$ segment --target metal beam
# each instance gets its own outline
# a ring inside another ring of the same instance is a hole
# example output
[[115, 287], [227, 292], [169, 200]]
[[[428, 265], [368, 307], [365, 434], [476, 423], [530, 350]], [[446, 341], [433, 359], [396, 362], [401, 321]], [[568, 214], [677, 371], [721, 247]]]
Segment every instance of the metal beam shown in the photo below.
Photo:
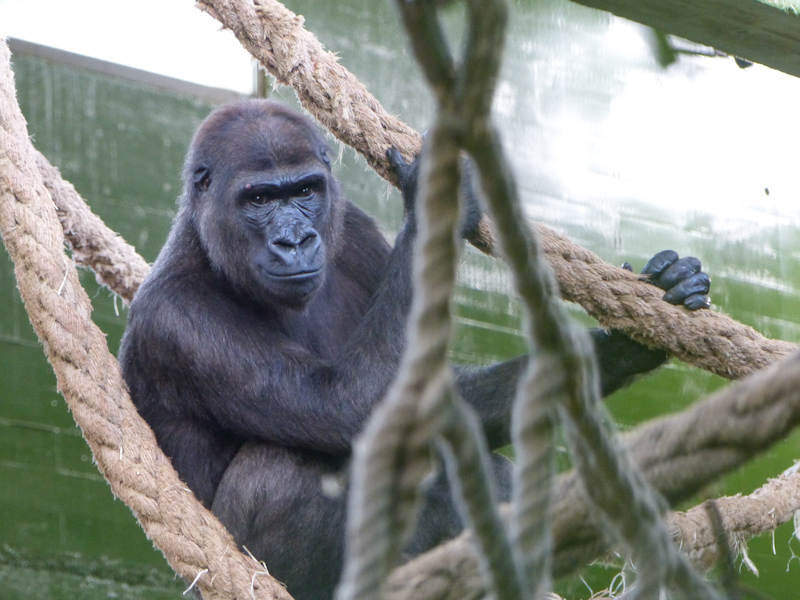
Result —
[[614, 14], [754, 62], [800, 77], [800, 1], [796, 0], [619, 0], [572, 0], [580, 4], [610, 12]]

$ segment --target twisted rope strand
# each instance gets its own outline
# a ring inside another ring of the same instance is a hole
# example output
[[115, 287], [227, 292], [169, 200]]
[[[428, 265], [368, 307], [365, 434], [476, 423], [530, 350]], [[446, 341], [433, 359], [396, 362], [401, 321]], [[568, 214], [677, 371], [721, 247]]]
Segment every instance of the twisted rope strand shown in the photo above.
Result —
[[72, 252], [72, 257], [77, 265], [87, 267], [93, 270], [99, 284], [105, 285], [121, 297], [126, 304], [130, 303], [139, 286], [149, 271], [150, 267], [134, 248], [106, 226], [100, 218], [93, 214], [72, 184], [63, 180], [58, 170], [39, 152], [35, 150], [35, 160], [44, 184], [54, 201], [63, 232]]
[[[431, 445], [440, 427], [446, 408], [443, 391], [451, 386], [447, 356], [451, 333], [450, 306], [456, 270], [454, 230], [458, 215], [456, 195], [458, 148], [437, 147], [431, 164], [423, 163], [420, 179], [418, 239], [415, 244], [414, 269], [414, 295], [408, 328], [409, 338], [397, 379], [382, 404], [377, 407], [356, 447], [348, 515], [347, 558], [338, 597], [342, 600], [365, 600], [379, 597], [385, 579], [398, 558], [404, 536], [412, 525], [419, 496], [418, 487], [429, 470]], [[439, 138], [434, 134], [432, 140], [435, 144]]]
[[[435, 8], [426, 3], [400, 2], [399, 7], [427, 75], [435, 83], [438, 111], [420, 173], [419, 214], [419, 233], [414, 256], [414, 297], [409, 326], [409, 339], [397, 381], [367, 427], [355, 455], [348, 530], [348, 553], [339, 596], [340, 600], [365, 600], [379, 596], [389, 570], [402, 546], [402, 534], [409, 530], [413, 513], [409, 505], [402, 502], [404, 497], [419, 498], [418, 487], [425, 472], [409, 460], [429, 453], [434, 438], [444, 432], [443, 448], [453, 489], [458, 491], [459, 506], [472, 527], [488, 585], [500, 600], [521, 600], [522, 596], [505, 532], [496, 512], [490, 487], [485, 446], [478, 441], [483, 435], [464, 414], [464, 407], [455, 400], [447, 353], [452, 333], [451, 306], [457, 270], [457, 242], [459, 163], [458, 135], [469, 124], [457, 109], [455, 91], [460, 80], [436, 24]], [[402, 422], [386, 416], [398, 412], [410, 419], [415, 410], [417, 418]], [[430, 76], [431, 71], [450, 73], [443, 78]], [[486, 80], [477, 80], [472, 85], [486, 87]]]
[[190, 582], [207, 569], [195, 584], [206, 598], [289, 598], [282, 587], [270, 578], [260, 578], [251, 586], [251, 578], [261, 567], [238, 552], [232, 538], [212, 514], [203, 508], [181, 481], [157, 445], [153, 435], [130, 401], [116, 359], [109, 353], [104, 334], [91, 322], [91, 303], [81, 287], [74, 264], [64, 253], [64, 238], [52, 200], [41, 179], [24, 120], [17, 103], [8, 45], [0, 40], [0, 233], [14, 264], [19, 291], [31, 321], [57, 377], [58, 391], [64, 396], [93, 453], [95, 462], [116, 495], [131, 508], [148, 536], [163, 553], [175, 571]]
[[[538, 244], [525, 226], [512, 177], [505, 166], [498, 137], [488, 123], [491, 95], [472, 99], [478, 107], [473, 109], [465, 145], [476, 161], [490, 211], [500, 234], [500, 244], [514, 276], [515, 285], [526, 309], [530, 344], [551, 360], [555, 379], [563, 384], [545, 402], [556, 402], [574, 455], [577, 470], [590, 497], [618, 538], [628, 546], [635, 561], [640, 564], [640, 592], [676, 586], [688, 597], [717, 597], [712, 588], [691, 570], [672, 544], [659, 517], [659, 507], [650, 489], [624, 455], [614, 447], [611, 432], [604, 428], [602, 416], [597, 412], [599, 387], [588, 339], [576, 331], [570, 331], [568, 318], [553, 292], [554, 286], [549, 269], [542, 259]], [[544, 530], [544, 540], [548, 537], [541, 512], [519, 511], [525, 500], [516, 495], [513, 531]], [[547, 567], [534, 561], [528, 574], [530, 589], [541, 595], [548, 591], [536, 577], [547, 578]], [[550, 457], [535, 443], [522, 462], [545, 460]], [[634, 514], [626, 513], [613, 500], [614, 495], [633, 501]], [[542, 472], [541, 464], [525, 465], [516, 473]], [[524, 447], [526, 442], [514, 424], [515, 445]], [[518, 397], [521, 406], [514, 412], [524, 415], [529, 398]], [[479, 58], [479, 53], [498, 56], [476, 44], [473, 58]], [[491, 78], [496, 77], [497, 63], [493, 67], [480, 74]], [[490, 22], [491, 18], [471, 21], [475, 28]], [[536, 557], [548, 563], [547, 556], [540, 554]], [[539, 542], [536, 537], [532, 542], [535, 548]], [[549, 488], [550, 480], [542, 483]]]
[[487, 483], [490, 479], [489, 452], [478, 422], [468, 405], [458, 398], [451, 398], [453, 408], [448, 426], [444, 428], [442, 446], [454, 498], [464, 514], [464, 519], [470, 530], [470, 538], [478, 551], [479, 565], [487, 588], [495, 592], [497, 600], [526, 598], [522, 591], [520, 574], [513, 559], [514, 551], [502, 520], [496, 508], [496, 501], [491, 488]]
[[723, 517], [724, 530], [728, 539], [735, 544], [734, 552], [745, 546], [748, 540], [759, 535], [773, 531], [780, 525], [793, 520], [800, 509], [800, 474], [795, 466], [778, 477], [770, 480], [760, 488], [747, 496], [736, 495], [705, 502], [685, 512], [675, 512], [667, 514], [666, 521], [673, 537], [693, 563], [707, 570], [718, 564], [724, 550], [719, 549], [719, 542], [707, 510], [706, 502], [713, 502]]

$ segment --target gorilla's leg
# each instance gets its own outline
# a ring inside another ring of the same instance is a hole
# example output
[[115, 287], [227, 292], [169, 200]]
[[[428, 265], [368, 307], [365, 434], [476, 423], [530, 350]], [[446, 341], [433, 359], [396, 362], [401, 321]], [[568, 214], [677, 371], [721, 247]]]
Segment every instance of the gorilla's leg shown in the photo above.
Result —
[[339, 578], [343, 562], [346, 495], [330, 496], [323, 493], [323, 477], [337, 474], [343, 464], [324, 455], [298, 451], [252, 442], [242, 447], [228, 468], [219, 486], [211, 509], [233, 535], [238, 545], [245, 548], [267, 565], [271, 575], [285, 584], [296, 600], [330, 600]]
[[[435, 474], [423, 485], [424, 501], [419, 514], [416, 528], [405, 550], [403, 558], [409, 559], [459, 535], [465, 527], [451, 492], [444, 465], [440, 465]], [[496, 500], [500, 502], [507, 502], [511, 500], [513, 463], [507, 458], [495, 453], [490, 453], [490, 466]]]
[[[327, 456], [251, 442], [242, 447], [225, 473], [213, 502], [212, 510], [233, 535], [238, 545], [245, 548], [266, 564], [271, 574], [286, 585], [290, 593], [298, 600], [330, 600], [340, 577], [343, 564], [346, 511], [346, 492], [330, 495], [323, 492], [323, 478], [329, 476], [337, 479], [344, 465], [342, 459], [333, 459]], [[403, 555], [406, 560], [460, 534], [464, 526], [453, 501], [444, 469], [440, 468], [424, 486], [424, 500], [416, 529]], [[491, 463], [498, 500], [509, 501], [511, 489], [511, 462], [506, 458], [492, 453]]]

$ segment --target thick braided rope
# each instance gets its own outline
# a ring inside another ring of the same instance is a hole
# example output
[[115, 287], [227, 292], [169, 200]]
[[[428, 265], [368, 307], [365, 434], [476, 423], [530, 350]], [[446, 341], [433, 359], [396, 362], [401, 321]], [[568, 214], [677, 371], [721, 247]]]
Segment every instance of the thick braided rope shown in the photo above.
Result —
[[[652, 420], [621, 436], [622, 441], [650, 484], [661, 492], [671, 504], [686, 500], [711, 481], [740, 466], [784, 437], [800, 424], [800, 352], [795, 352], [778, 363], [708, 397], [681, 413]], [[584, 500], [574, 493], [578, 485], [577, 478], [571, 475], [560, 480], [556, 496], [561, 508], [554, 516], [554, 532], [557, 554], [561, 554], [556, 571], [563, 573], [578, 564], [585, 564], [597, 557], [602, 545]], [[800, 494], [800, 489], [795, 489], [794, 494]]]
[[32, 324], [56, 373], [59, 391], [65, 398], [92, 451], [96, 463], [116, 495], [130, 507], [153, 542], [161, 549], [176, 572], [191, 582], [202, 572], [195, 585], [208, 598], [289, 598], [281, 586], [265, 575], [259, 565], [238, 552], [231, 536], [181, 482], [128, 397], [116, 360], [109, 353], [104, 335], [91, 321], [91, 304], [79, 282], [76, 268], [64, 251], [64, 237], [50, 196], [42, 182], [24, 120], [17, 103], [7, 43], [0, 43], [0, 229], [6, 247], [14, 263], [18, 286]]
[[[338, 595], [339, 600], [364, 600], [380, 597], [383, 582], [402, 551], [402, 543], [412, 525], [419, 502], [419, 485], [431, 468], [431, 444], [441, 425], [444, 409], [442, 398], [443, 390], [450, 385], [446, 359], [450, 336], [450, 321], [440, 317], [449, 313], [447, 304], [452, 291], [453, 251], [447, 247], [446, 230], [448, 223], [434, 222], [422, 218], [415, 247], [414, 296], [409, 323], [409, 338], [397, 378], [381, 405], [377, 406], [355, 447], [348, 517], [347, 556]], [[419, 210], [427, 213], [429, 209], [423, 182]], [[429, 418], [422, 420], [420, 412], [422, 402], [430, 405]]]
[[[665, 515], [665, 522], [676, 544], [694, 565], [706, 572], [720, 563], [731, 559], [731, 551], [735, 557], [746, 549], [747, 541], [754, 537], [774, 531], [778, 526], [793, 520], [800, 509], [800, 469], [795, 465], [776, 478], [770, 480], [749, 495], [738, 495], [707, 500], [685, 512], [670, 512]], [[711, 510], [718, 512], [720, 519], [717, 525], [712, 518]], [[597, 594], [597, 600], [611, 596]], [[439, 595], [440, 600], [445, 600], [445, 595]]]
[[773, 531], [780, 525], [793, 520], [800, 509], [800, 473], [795, 466], [790, 471], [770, 480], [759, 489], [746, 496], [737, 495], [710, 500], [685, 512], [669, 513], [666, 518], [667, 525], [676, 541], [693, 563], [705, 569], [709, 569], [718, 564], [723, 553], [719, 546], [720, 541], [709, 517], [707, 504], [713, 502], [722, 517], [722, 523], [728, 541], [735, 546], [734, 553], [745, 547], [748, 540], [759, 535]]
[[[441, 161], [439, 154], [448, 155], [444, 148], [465, 149], [464, 135], [471, 128], [488, 120], [500, 65], [507, 14], [505, 2], [474, 0], [467, 2], [468, 22], [466, 26], [467, 39], [460, 57], [452, 57], [433, 3], [397, 0], [397, 5], [403, 18], [417, 60], [436, 98], [437, 112], [429, 155], [425, 160], [435, 165]], [[497, 512], [491, 488], [486, 484], [489, 476], [488, 453], [483, 436], [473, 414], [451, 389], [452, 403], [448, 425], [443, 431], [442, 444], [454, 495], [479, 554], [481, 571], [497, 600], [526, 597], [528, 591], [514, 548]], [[433, 206], [455, 201], [457, 185], [456, 180], [442, 190], [430, 189], [425, 202]], [[447, 220], [432, 210], [427, 216], [428, 226]], [[456, 157], [454, 152], [449, 156], [455, 165]], [[447, 231], [452, 241], [453, 227]]]
[[[384, 581], [401, 550], [404, 536], [410, 529], [434, 438], [440, 441], [455, 499], [472, 529], [487, 582], [497, 600], [520, 600], [523, 596], [507, 536], [497, 514], [489, 482], [488, 451], [481, 441], [484, 436], [462, 402], [456, 399], [448, 359], [448, 350], [452, 334], [451, 307], [457, 271], [458, 247], [457, 243], [460, 133], [471, 121], [458, 96], [463, 86], [492, 89], [493, 77], [465, 82], [474, 62], [465, 59], [463, 70], [451, 69], [442, 79], [431, 72], [447, 68], [453, 61], [443, 45], [428, 39], [437, 16], [431, 4], [400, 2], [399, 6], [423, 69], [436, 92], [438, 109], [420, 171], [420, 189], [415, 208], [419, 231], [414, 250], [414, 297], [409, 322], [409, 337], [397, 380], [367, 426], [356, 447], [348, 517], [347, 558], [338, 596], [339, 600], [368, 600], [381, 597]], [[429, 52], [434, 44], [440, 52]]]
[[606, 263], [595, 254], [575, 244], [565, 237], [541, 225], [533, 225], [558, 282], [562, 296], [567, 300], [579, 304], [605, 327], [618, 329], [647, 345], [664, 349], [683, 361], [729, 379], [738, 379], [765, 367], [796, 349], [798, 345], [778, 340], [767, 339], [750, 327], [739, 323], [722, 314], [707, 310], [691, 312], [668, 304], [661, 299], [663, 292], [654, 286], [642, 284], [639, 276]]
[[[682, 597], [710, 600], [719, 597], [711, 586], [692, 569], [673, 543], [660, 516], [663, 506], [626, 453], [617, 447], [612, 430], [605, 426], [599, 402], [599, 387], [587, 333], [573, 330], [556, 292], [551, 272], [530, 229], [525, 226], [514, 180], [502, 153], [502, 145], [489, 120], [495, 81], [498, 73], [506, 19], [503, 1], [472, 0], [468, 1], [469, 33], [461, 75], [464, 79], [451, 86], [461, 94], [449, 94], [447, 60], [436, 61], [437, 49], [444, 45], [441, 40], [420, 41], [426, 36], [436, 38], [435, 13], [422, 14], [418, 29], [411, 31], [418, 61], [424, 68], [443, 113], [448, 101], [463, 109], [439, 115], [440, 121], [449, 116], [464, 132], [459, 141], [475, 161], [490, 214], [497, 226], [499, 241], [526, 312], [526, 337], [532, 352], [546, 357], [553, 373], [546, 375], [553, 397], [517, 395], [514, 414], [523, 424], [513, 423], [514, 446], [523, 450], [520, 465], [515, 471], [515, 489], [528, 489], [538, 486], [552, 487], [552, 457], [538, 440], [529, 440], [525, 434], [541, 431], [547, 423], [548, 406], [557, 406], [583, 486], [607, 526], [627, 548], [638, 570], [637, 595], [654, 598], [658, 590], [678, 590]], [[532, 504], [515, 490], [514, 518], [512, 522], [517, 562], [525, 578], [524, 591], [539, 598], [549, 591], [549, 499], [537, 493]], [[411, 3], [400, 3], [407, 14]], [[533, 555], [530, 561], [519, 556]]]
[[[783, 438], [800, 424], [800, 352], [795, 352], [781, 361], [696, 403], [683, 412], [652, 420], [619, 437], [647, 481], [672, 504], [687, 500], [710, 482], [738, 467]], [[562, 575], [597, 558], [606, 548], [592, 516], [578, 477], [574, 473], [560, 478], [554, 493], [554, 504], [559, 507], [553, 516], [553, 533], [556, 555], [555, 574]]]
[[[130, 303], [139, 286], [149, 271], [150, 267], [134, 248], [106, 226], [101, 219], [91, 212], [72, 184], [63, 180], [57, 168], [51, 165], [41, 153], [36, 150], [35, 159], [44, 183], [55, 203], [59, 219], [66, 239], [72, 251], [72, 258], [78, 266], [88, 267], [94, 271], [98, 283], [107, 286], [120, 296], [126, 304]], [[91, 237], [85, 234], [91, 232]]]
[[[796, 352], [777, 363], [698, 402], [684, 412], [650, 421], [621, 436], [621, 440], [649, 483], [665, 495], [670, 503], [684, 501], [721, 475], [741, 466], [800, 425], [800, 352]], [[436, 597], [442, 600], [454, 600], [464, 597], [478, 598], [483, 597], [477, 559], [468, 536], [462, 536], [395, 570], [386, 586], [393, 600], [410, 600], [423, 597]], [[571, 473], [559, 478], [553, 496], [552, 534], [555, 551], [553, 569], [555, 576], [564, 576], [603, 556], [608, 551], [576, 474]], [[767, 518], [775, 508], [774, 527], [792, 517], [795, 506], [800, 506], [800, 477], [780, 478], [780, 485], [768, 486], [757, 497]], [[669, 515], [666, 519], [672, 533], [691, 532], [691, 527], [679, 515], [675, 521]], [[734, 514], [728, 527], [735, 533], [749, 526]], [[701, 548], [708, 543], [707, 536], [697, 539]], [[702, 556], [710, 560], [713, 554], [696, 555], [690, 552], [690, 557]], [[753, 532], [760, 530], [756, 521]], [[727, 517], [723, 512], [723, 521], [728, 523]]]
[[[416, 55], [437, 98], [439, 110], [432, 134], [432, 148], [423, 165], [431, 165], [431, 177], [423, 180], [424, 215], [419, 244], [427, 250], [417, 257], [418, 269], [415, 279], [415, 308], [405, 363], [411, 366], [407, 377], [412, 380], [421, 371], [446, 367], [446, 353], [441, 351], [426, 357], [417, 348], [445, 346], [435, 340], [449, 338], [449, 303], [455, 271], [453, 257], [439, 252], [434, 233], [448, 225], [444, 241], [452, 245], [455, 207], [435, 213], [430, 209], [438, 201], [444, 209], [455, 194], [456, 184], [444, 185], [448, 177], [447, 159], [453, 172], [457, 163], [456, 140], [463, 144], [475, 160], [491, 212], [501, 234], [500, 243], [514, 275], [516, 286], [525, 306], [532, 349], [554, 359], [546, 361], [555, 372], [552, 398], [518, 396], [515, 416], [527, 416], [526, 404], [546, 401], [558, 404], [585, 488], [617, 538], [627, 546], [639, 568], [639, 590], [680, 589], [687, 598], [716, 598], [713, 588], [693, 572], [672, 542], [660, 518], [661, 505], [623, 453], [618, 452], [598, 413], [596, 377], [590, 370], [584, 382], [583, 356], [590, 356], [588, 339], [580, 347], [577, 333], [570, 335], [567, 316], [553, 294], [554, 288], [547, 266], [539, 260], [540, 251], [528, 228], [524, 227], [514, 186], [500, 154], [501, 145], [489, 126], [488, 115], [504, 29], [504, 4], [474, 1], [469, 4], [469, 36], [463, 70], [454, 68], [436, 25], [436, 13], [429, 4], [400, 2]], [[549, 539], [547, 501], [533, 503], [538, 512], [518, 496], [512, 531], [517, 531], [518, 554], [535, 554], [535, 561], [515, 560], [525, 571], [526, 594], [543, 595], [549, 588], [549, 547], [535, 538]], [[374, 547], [385, 547], [399, 534], [385, 526], [374, 531], [354, 529], [348, 544], [360, 551], [349, 554], [343, 590], [358, 590], [363, 594], [344, 594], [343, 598], [365, 599], [379, 596], [388, 560], [375, 557]], [[370, 425], [355, 463], [354, 496], [369, 496], [371, 489], [386, 489], [374, 502], [383, 506], [391, 486], [360, 476], [374, 459], [370, 451], [379, 449], [380, 439], [400, 430], [391, 422], [381, 418], [377, 436]], [[368, 515], [370, 503], [353, 503], [350, 517], [358, 522], [389, 523], [391, 515]], [[546, 451], [527, 452], [527, 441], [515, 424], [515, 445], [539, 462], [551, 459]], [[525, 476], [547, 470], [537, 465], [525, 465], [516, 471], [515, 487], [530, 488]], [[415, 390], [404, 388], [406, 376], [397, 380], [401, 395], [390, 393], [388, 403], [408, 403]], [[492, 592], [500, 596], [499, 584], [520, 579], [513, 569], [502, 580], [492, 576]], [[521, 590], [511, 585], [501, 597], [520, 598]], [[457, 455], [448, 461], [451, 471], [464, 471]], [[492, 565], [492, 552], [481, 542], [480, 553]], [[551, 488], [552, 473], [534, 483]], [[431, 279], [425, 275], [439, 270], [445, 276]], [[624, 499], [622, 510], [613, 500], [616, 495]], [[438, 296], [438, 290], [449, 288], [449, 295]], [[433, 365], [417, 360], [417, 354], [427, 358]], [[547, 421], [540, 416], [543, 411], [534, 411], [537, 421]], [[428, 187], [443, 182], [441, 191]], [[431, 320], [423, 329], [427, 313]], [[532, 460], [524, 455], [522, 464]]]
[[[708, 583], [693, 570], [674, 545], [660, 516], [663, 509], [658, 499], [626, 452], [618, 447], [614, 434], [603, 417], [590, 341], [585, 331], [570, 328], [562, 306], [553, 295], [553, 286], [547, 264], [540, 259], [541, 250], [526, 226], [510, 173], [502, 177], [504, 161], [494, 150], [502, 147], [495, 132], [487, 127], [474, 126], [470, 132], [467, 149], [474, 158], [480, 174], [505, 257], [514, 275], [515, 285], [532, 325], [529, 332], [538, 351], [547, 357], [557, 385], [552, 388], [553, 397], [534, 401], [556, 402], [578, 477], [595, 510], [590, 511], [599, 517], [618, 542], [622, 543], [637, 567], [638, 590], [681, 592], [679, 597], [711, 600], [719, 597]], [[546, 534], [538, 502], [529, 504], [515, 493], [513, 531], [525, 532], [532, 530]], [[514, 423], [516, 446], [539, 448], [535, 441], [527, 440], [521, 424]], [[533, 464], [519, 467], [519, 486], [525, 485], [526, 474], [545, 471], [540, 465]], [[541, 553], [541, 543], [531, 536], [519, 533], [519, 540], [529, 540], [535, 553]], [[525, 411], [526, 398], [519, 398], [522, 407], [515, 407], [515, 417], [531, 412], [538, 417], [534, 407]], [[536, 573], [548, 574], [542, 565], [531, 563]], [[541, 452], [530, 451], [531, 459], [542, 460]], [[543, 508], [547, 509], [549, 503], [542, 501]]]

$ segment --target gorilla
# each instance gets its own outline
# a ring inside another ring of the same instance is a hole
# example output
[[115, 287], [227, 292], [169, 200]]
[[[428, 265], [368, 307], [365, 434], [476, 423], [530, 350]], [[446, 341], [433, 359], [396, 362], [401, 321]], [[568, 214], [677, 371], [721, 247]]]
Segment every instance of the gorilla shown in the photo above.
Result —
[[[254, 99], [227, 105], [210, 115], [197, 131], [186, 158], [181, 202], [168, 240], [131, 305], [119, 359], [134, 402], [182, 479], [230, 530], [237, 542], [265, 564], [298, 600], [330, 600], [339, 578], [344, 552], [345, 498], [325, 492], [324, 483], [347, 465], [354, 440], [395, 377], [404, 350], [406, 325], [412, 296], [412, 246], [415, 235], [415, 170], [394, 152], [388, 154], [402, 176], [406, 218], [392, 248], [371, 218], [344, 197], [333, 174], [325, 140], [307, 118], [278, 103]], [[521, 357], [501, 364], [478, 368], [456, 368], [457, 388], [477, 413], [491, 449], [510, 443], [510, 411], [516, 383], [528, 357]], [[664, 353], [650, 350], [619, 333], [592, 330], [605, 395], [666, 361]], [[708, 305], [709, 280], [696, 259], [682, 259], [668, 250], [655, 256], [644, 272], [667, 291], [666, 300], [696, 308]], [[460, 532], [462, 525], [441, 472], [427, 485], [420, 523], [406, 551], [410, 557]], [[494, 463], [499, 498], [509, 499], [509, 461], [497, 455]]]

